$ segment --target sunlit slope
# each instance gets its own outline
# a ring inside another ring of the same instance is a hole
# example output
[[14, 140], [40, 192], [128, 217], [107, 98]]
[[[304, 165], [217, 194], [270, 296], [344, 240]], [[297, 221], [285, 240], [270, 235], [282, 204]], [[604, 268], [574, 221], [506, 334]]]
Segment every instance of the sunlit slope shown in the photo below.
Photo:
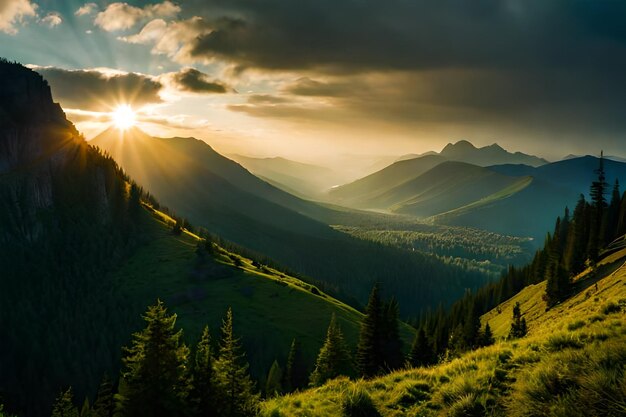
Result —
[[[596, 271], [589, 271], [578, 279], [576, 294], [559, 305], [547, 311], [542, 298], [544, 284], [532, 286], [484, 316], [494, 328], [498, 339], [495, 345], [464, 354], [460, 358], [429, 368], [421, 368], [398, 372], [370, 381], [353, 383], [345, 379], [335, 380], [320, 388], [282, 397], [265, 402], [263, 415], [288, 417], [341, 415], [341, 407], [347, 396], [356, 389], [367, 392], [383, 417], [417, 416], [621, 416], [626, 412], [626, 382], [624, 378], [626, 355], [626, 251], [610, 256]], [[502, 337], [507, 334], [512, 314], [512, 302], [522, 303], [522, 312], [528, 323], [529, 334], [521, 339], [506, 342]]]
[[372, 208], [371, 201], [380, 195], [397, 186], [417, 177], [432, 168], [445, 161], [446, 159], [437, 155], [429, 155], [413, 159], [399, 161], [379, 171], [353, 182], [334, 189], [330, 192], [330, 197], [338, 203], [356, 207], [367, 208]]
[[528, 325], [529, 336], [547, 334], [560, 331], [586, 317], [591, 317], [596, 321], [599, 306], [603, 307], [611, 302], [618, 303], [622, 300], [626, 301], [626, 250], [622, 249], [609, 256], [599, 263], [597, 268], [586, 270], [575, 278], [575, 295], [548, 310], [544, 299], [546, 281], [525, 288], [518, 294], [484, 315], [480, 320], [484, 323], [489, 323], [496, 337], [504, 337], [508, 335], [513, 306], [520, 302], [521, 309]]

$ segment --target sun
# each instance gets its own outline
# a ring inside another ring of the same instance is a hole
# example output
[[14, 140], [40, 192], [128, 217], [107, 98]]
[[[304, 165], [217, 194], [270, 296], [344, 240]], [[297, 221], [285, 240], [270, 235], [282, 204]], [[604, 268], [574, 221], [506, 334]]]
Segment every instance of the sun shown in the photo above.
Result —
[[133, 110], [129, 105], [120, 105], [111, 114], [113, 122], [118, 129], [122, 130], [126, 130], [132, 127], [136, 124], [136, 114]]

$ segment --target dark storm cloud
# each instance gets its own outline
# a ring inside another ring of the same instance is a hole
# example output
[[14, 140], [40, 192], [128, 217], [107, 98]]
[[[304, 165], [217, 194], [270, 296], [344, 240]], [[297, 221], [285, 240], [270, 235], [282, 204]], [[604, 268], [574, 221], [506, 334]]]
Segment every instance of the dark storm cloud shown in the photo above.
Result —
[[59, 102], [65, 107], [99, 111], [108, 111], [117, 104], [126, 103], [136, 107], [151, 103], [162, 102], [159, 93], [163, 86], [160, 82], [147, 75], [131, 73], [108, 73], [97, 70], [69, 70], [51, 67], [34, 67], [35, 71], [41, 74], [50, 84], [55, 100]]
[[[582, 124], [589, 133], [596, 129], [612, 135], [626, 132], [626, 118], [622, 117], [626, 103], [626, 2], [614, 0], [474, 0], [413, 1], [409, 0], [299, 0], [205, 0], [194, 5], [193, 10], [203, 16], [223, 16], [213, 22], [213, 31], [200, 34], [189, 45], [190, 56], [200, 59], [219, 59], [234, 63], [239, 67], [300, 72], [304, 78], [283, 87], [282, 93], [303, 97], [324, 97], [340, 109], [394, 122], [414, 123], [424, 120], [447, 122], [488, 123], [495, 129], [524, 124], [531, 135], [533, 127], [540, 134], [565, 132]], [[298, 105], [271, 106], [266, 103], [249, 102], [235, 110], [264, 117], [297, 116]], [[376, 74], [377, 79], [360, 76]], [[327, 117], [325, 107], [320, 116]]]
[[210, 0], [201, 2], [191, 9], [207, 16], [224, 16], [214, 22], [214, 31], [199, 35], [193, 42], [191, 54], [197, 57], [220, 58], [234, 61], [244, 66], [278, 69], [300, 69], [323, 68], [346, 71], [475, 67], [509, 68], [582, 66], [596, 68], [626, 62], [625, 52], [626, 30], [623, 23], [626, 16], [626, 3], [612, 0], [558, 0], [554, 1], [536, 0], [440, 0], [435, 2], [399, 0], [384, 1], [372, 0], [264, 0]]
[[233, 89], [218, 81], [212, 80], [208, 75], [193, 68], [186, 68], [172, 75], [171, 79], [175, 87], [182, 91], [198, 93], [225, 93], [231, 91]]

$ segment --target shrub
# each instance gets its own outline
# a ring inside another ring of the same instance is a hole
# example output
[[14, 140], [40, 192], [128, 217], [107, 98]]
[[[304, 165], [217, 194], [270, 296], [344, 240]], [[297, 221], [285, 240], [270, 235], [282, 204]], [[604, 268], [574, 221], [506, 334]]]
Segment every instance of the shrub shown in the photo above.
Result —
[[450, 408], [447, 415], [453, 417], [480, 417], [485, 416], [487, 411], [483, 405], [480, 402], [478, 398], [475, 394], [466, 394], [458, 399]]
[[602, 310], [601, 310], [604, 315], [607, 315], [619, 312], [621, 311], [621, 306], [618, 304], [614, 302], [609, 302], [603, 306]]
[[597, 314], [591, 317], [590, 316], [589, 322], [592, 323], [593, 323], [605, 320], [603, 319], [605, 318], [601, 315]]
[[282, 413], [281, 412], [277, 406], [270, 410], [263, 412], [262, 415], [264, 417], [284, 417], [284, 414]]
[[382, 417], [381, 416], [369, 394], [364, 387], [357, 383], [346, 392], [342, 406], [342, 416], [345, 417]]
[[579, 329], [585, 326], [585, 322], [582, 320], [578, 320], [576, 321], [571, 323], [567, 326], [567, 330], [572, 331]]
[[571, 389], [574, 384], [573, 379], [561, 370], [562, 365], [552, 362], [550, 363], [540, 363], [528, 377], [520, 378], [511, 404], [509, 410], [509, 414], [513, 416], [532, 416], [549, 415], [554, 401], [563, 396]]
[[573, 335], [569, 334], [558, 333], [549, 337], [544, 346], [547, 350], [552, 351], [561, 351], [568, 348], [577, 349], [583, 347], [583, 343], [581, 342], [579, 338]]
[[394, 392], [392, 402], [397, 405], [405, 407], [409, 407], [415, 404], [426, 401], [430, 398], [430, 387], [428, 383], [424, 381], [413, 381], [409, 380], [399, 384], [394, 388]]

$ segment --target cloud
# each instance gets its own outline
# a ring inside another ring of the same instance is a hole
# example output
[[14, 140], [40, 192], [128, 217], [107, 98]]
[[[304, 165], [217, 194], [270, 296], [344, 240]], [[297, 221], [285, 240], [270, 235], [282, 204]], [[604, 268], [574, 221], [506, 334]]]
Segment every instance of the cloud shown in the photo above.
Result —
[[0, 31], [12, 35], [16, 34], [18, 30], [17, 26], [21, 24], [27, 18], [36, 16], [37, 5], [28, 0], [2, 0], [0, 3]]
[[77, 16], [81, 16], [90, 15], [94, 13], [94, 12], [98, 10], [98, 7], [96, 3], [86, 3], [78, 9], [76, 11], [74, 14]]
[[313, 69], [329, 71], [409, 70], [441, 68], [511, 68], [607, 65], [626, 62], [626, 31], [622, 22], [626, 15], [626, 3], [615, 1], [596, 2], [493, 0], [470, 2], [459, 0], [442, 0], [435, 2], [362, 0], [358, 2], [338, 2], [331, 0], [269, 0], [262, 2], [246, 0], [231, 0], [227, 5], [217, 0], [191, 2], [195, 12], [212, 17], [215, 29], [194, 39], [190, 54], [197, 58], [230, 60], [243, 66], [270, 69]]
[[142, 28], [140, 32], [133, 35], [117, 37], [119, 40], [130, 43], [152, 45], [152, 53], [156, 55], [166, 55], [179, 62], [190, 62], [194, 60], [190, 58], [190, 47], [197, 36], [212, 30], [212, 26], [201, 17], [196, 16], [189, 19], [177, 21], [166, 22], [162, 19], [155, 19], [149, 22]]
[[211, 79], [208, 75], [193, 68], [188, 68], [183, 69], [178, 72], [166, 74], [164, 78], [168, 80], [171, 85], [176, 89], [180, 91], [203, 94], [210, 94], [231, 92], [235, 90], [220, 81]]
[[65, 107], [96, 111], [108, 111], [122, 102], [137, 107], [153, 103], [160, 103], [163, 99], [158, 95], [162, 88], [162, 84], [150, 76], [136, 73], [128, 73], [103, 69], [68, 70], [54, 67], [33, 67], [33, 69], [42, 75], [51, 85], [53, 96]]
[[140, 22], [157, 17], [173, 17], [181, 11], [181, 7], [168, 0], [161, 3], [147, 5], [142, 8], [130, 5], [127, 3], [118, 2], [109, 4], [106, 9], [98, 13], [95, 18], [94, 24], [109, 32], [124, 30], [130, 29]]
[[224, 82], [212, 78], [207, 74], [190, 67], [184, 68], [176, 72], [171, 72], [155, 76], [138, 73], [120, 71], [106, 68], [99, 68], [76, 70], [71, 70], [54, 67], [30, 66], [47, 80], [51, 86], [54, 98], [64, 107], [88, 111], [107, 112], [119, 104], [128, 104], [136, 108], [151, 104], [156, 104], [164, 102], [163, 93], [166, 88], [168, 93], [220, 94], [235, 91]]
[[49, 12], [47, 15], [40, 20], [41, 23], [51, 28], [55, 27], [59, 25], [63, 22], [63, 20], [61, 16], [58, 12]]

